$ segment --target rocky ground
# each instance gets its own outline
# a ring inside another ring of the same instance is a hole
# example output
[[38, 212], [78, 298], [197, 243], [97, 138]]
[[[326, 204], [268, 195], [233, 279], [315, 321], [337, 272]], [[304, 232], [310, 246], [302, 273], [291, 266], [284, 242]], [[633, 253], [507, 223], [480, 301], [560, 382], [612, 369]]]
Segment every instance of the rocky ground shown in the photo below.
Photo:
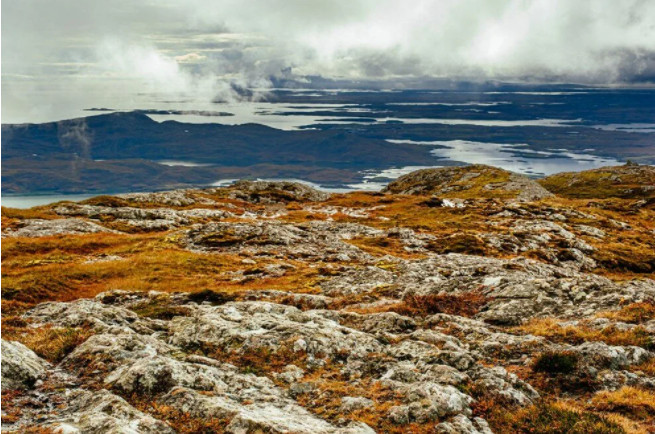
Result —
[[640, 433], [655, 432], [655, 203], [642, 197], [609, 196], [577, 198], [554, 195], [532, 180], [483, 166], [419, 172], [393, 182], [384, 193], [327, 194], [296, 183], [241, 182], [227, 188], [102, 196], [79, 203], [60, 203], [28, 210], [2, 209], [2, 430], [7, 432], [118, 433], [305, 433], [439, 432], [444, 433]]

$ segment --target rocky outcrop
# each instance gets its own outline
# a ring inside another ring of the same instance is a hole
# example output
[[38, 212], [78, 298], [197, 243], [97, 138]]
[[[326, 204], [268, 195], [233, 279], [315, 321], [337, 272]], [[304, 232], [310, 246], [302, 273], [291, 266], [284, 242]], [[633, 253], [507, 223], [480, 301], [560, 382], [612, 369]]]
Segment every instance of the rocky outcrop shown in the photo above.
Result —
[[2, 339], [1, 345], [2, 359], [2, 389], [20, 389], [33, 387], [37, 381], [45, 378], [46, 370], [48, 367], [48, 363], [41, 359], [31, 350], [24, 345], [18, 342], [13, 342]]
[[177, 432], [165, 423], [136, 409], [119, 396], [105, 390], [94, 392], [84, 390], [72, 391], [68, 399], [67, 405], [60, 416], [48, 426], [57, 432], [74, 433], [124, 433], [128, 432], [148, 434], [173, 434]]
[[102, 232], [117, 233], [119, 232], [88, 221], [76, 218], [46, 220], [42, 219], [27, 219], [22, 221], [20, 227], [14, 229], [10, 228], [3, 232], [2, 236], [17, 237], [35, 237], [78, 234], [97, 233]]
[[[124, 225], [135, 229], [153, 231], [170, 229], [189, 224], [195, 221], [200, 221], [208, 219], [222, 219], [233, 216], [231, 213], [222, 210], [199, 208], [184, 210], [177, 210], [169, 208], [141, 208], [122, 206], [117, 207], [81, 204], [66, 204], [55, 208], [56, 213], [63, 216], [82, 216], [93, 220]], [[56, 222], [61, 220], [52, 220]]]
[[321, 191], [299, 182], [277, 181], [248, 181], [245, 180], [237, 182], [229, 187], [230, 193], [230, 197], [254, 203], [283, 203], [292, 201], [307, 202], [317, 202], [326, 200], [330, 197], [329, 193]]
[[604, 167], [585, 171], [560, 173], [549, 176], [538, 181], [543, 187], [560, 196], [575, 198], [629, 198], [649, 200], [652, 207], [652, 200], [655, 196], [655, 167], [647, 165], [628, 164], [621, 166]]
[[366, 261], [370, 256], [356, 247], [343, 241], [360, 236], [381, 234], [383, 232], [370, 227], [351, 223], [335, 224], [324, 222], [313, 222], [301, 225], [283, 224], [276, 222], [252, 222], [236, 223], [220, 222], [206, 224], [185, 232], [183, 242], [190, 249], [203, 251], [226, 252], [246, 252], [258, 255], [266, 254], [289, 258], [304, 258], [320, 256], [326, 256], [326, 260], [346, 260], [355, 259]]
[[173, 191], [142, 193], [132, 193], [117, 195], [116, 197], [126, 200], [133, 203], [148, 204], [153, 204], [159, 206], [184, 207], [194, 205], [214, 205], [216, 202], [209, 198], [201, 195], [202, 190], [171, 190]]
[[[112, 237], [71, 231], [66, 236], [26, 240], [28, 232], [18, 234], [3, 247], [3, 305], [10, 313], [2, 328], [11, 341], [2, 342], [3, 419], [12, 430], [48, 429], [86, 433], [122, 432], [335, 433], [409, 432], [476, 433], [534, 431], [527, 421], [522, 426], [512, 418], [546, 419], [568, 407], [547, 407], [563, 396], [576, 411], [562, 419], [613, 413], [647, 427], [650, 415], [602, 409], [595, 403], [600, 393], [610, 394], [628, 387], [647, 394], [655, 389], [653, 373], [655, 322], [655, 283], [651, 275], [653, 237], [650, 208], [639, 201], [614, 199], [611, 203], [553, 199], [529, 192], [533, 182], [484, 165], [415, 174], [399, 183], [409, 195], [362, 193], [329, 196], [294, 183], [244, 182], [228, 188], [100, 197], [78, 204], [61, 204], [27, 213], [62, 218], [47, 221], [64, 228], [73, 220], [88, 228], [120, 228]], [[12, 231], [21, 231], [34, 223], [15, 210], [2, 217]], [[48, 364], [16, 340], [26, 343], [53, 362]], [[48, 341], [36, 347], [33, 337], [44, 335]]]
[[398, 194], [410, 194], [435, 195], [439, 197], [480, 198], [513, 198], [523, 201], [531, 201], [541, 199], [552, 195], [536, 182], [526, 177], [493, 167], [482, 165], [472, 165], [460, 167], [447, 167], [431, 169], [422, 169], [402, 176], [388, 185], [383, 191]]

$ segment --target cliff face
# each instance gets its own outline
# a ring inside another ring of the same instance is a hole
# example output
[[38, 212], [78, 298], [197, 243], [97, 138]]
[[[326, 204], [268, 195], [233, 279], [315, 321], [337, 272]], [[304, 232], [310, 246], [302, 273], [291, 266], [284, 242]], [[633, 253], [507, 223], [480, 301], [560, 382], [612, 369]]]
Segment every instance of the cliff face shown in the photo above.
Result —
[[655, 208], [650, 200], [622, 198], [574, 199], [553, 195], [484, 165], [452, 174], [419, 172], [398, 180], [384, 193], [325, 194], [294, 183], [240, 182], [233, 187], [97, 197], [80, 203], [62, 203], [26, 210], [3, 209], [2, 345], [3, 429], [24, 432], [62, 428], [68, 432], [315, 432], [435, 432], [458, 433], [519, 432], [647, 432], [655, 427], [655, 280]]

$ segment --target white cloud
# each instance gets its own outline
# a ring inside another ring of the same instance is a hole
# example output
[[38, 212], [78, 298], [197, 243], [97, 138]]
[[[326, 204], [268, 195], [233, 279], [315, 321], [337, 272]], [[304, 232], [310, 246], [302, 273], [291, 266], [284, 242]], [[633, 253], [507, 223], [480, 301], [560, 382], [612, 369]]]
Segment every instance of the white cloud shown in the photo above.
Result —
[[193, 52], [194, 53], [188, 53], [184, 55], [177, 56], [176, 55], [174, 59], [179, 63], [189, 63], [187, 64], [201, 63], [207, 59], [207, 56], [201, 55], [197, 53]]
[[655, 80], [655, 1], [633, 0], [405, 0], [146, 0], [57, 0], [8, 0], [2, 3], [2, 45], [3, 91], [9, 91], [9, 101], [3, 101], [3, 112], [12, 108], [20, 94], [15, 87], [19, 77], [30, 77], [40, 91], [60, 85], [75, 93], [75, 87], [108, 92], [118, 80], [125, 89], [141, 89], [164, 92], [189, 92], [209, 102], [217, 91], [229, 99], [238, 97], [226, 81], [233, 81], [243, 86], [266, 86], [270, 75], [295, 74], [357, 79], [437, 76], [449, 78], [587, 82], [592, 83], [642, 82]]

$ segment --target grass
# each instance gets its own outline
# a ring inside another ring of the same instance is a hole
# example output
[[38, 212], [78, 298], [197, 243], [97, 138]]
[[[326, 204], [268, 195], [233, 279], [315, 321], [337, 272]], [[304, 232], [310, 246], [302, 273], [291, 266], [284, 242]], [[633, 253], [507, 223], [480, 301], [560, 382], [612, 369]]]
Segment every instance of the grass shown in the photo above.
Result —
[[562, 325], [558, 320], [551, 318], [538, 318], [514, 329], [517, 332], [530, 334], [544, 337], [555, 342], [575, 344], [591, 341], [597, 341], [604, 342], [610, 345], [631, 346], [639, 346], [646, 349], [651, 350], [655, 347], [655, 342], [652, 335], [644, 328], [640, 326], [635, 327], [628, 330], [622, 330], [613, 326], [609, 326], [602, 329], [597, 329], [587, 326], [583, 323], [576, 325]]
[[474, 415], [485, 417], [493, 432], [504, 433], [539, 434], [624, 434], [625, 432], [621, 425], [600, 414], [589, 411], [579, 410], [565, 405], [557, 401], [545, 401], [522, 408], [502, 405], [496, 402], [478, 401], [474, 406]]
[[638, 365], [632, 365], [630, 368], [631, 371], [638, 372], [642, 372], [649, 376], [655, 377], [655, 358], [652, 358]]
[[32, 350], [39, 356], [52, 363], [57, 364], [93, 334], [90, 330], [84, 328], [70, 327], [56, 327], [49, 325], [37, 327], [31, 327], [26, 323], [15, 317], [5, 318], [3, 320], [2, 332], [3, 330], [3, 339], [20, 342]]
[[[305, 376], [302, 381], [313, 385], [312, 389], [295, 397], [298, 403], [320, 417], [334, 423], [344, 420], [356, 421], [365, 423], [377, 432], [392, 433], [433, 433], [436, 420], [424, 423], [412, 423], [401, 425], [394, 424], [387, 416], [390, 409], [394, 406], [403, 404], [404, 395], [384, 386], [381, 382], [366, 378], [356, 382], [351, 381], [341, 373], [338, 365], [328, 363], [326, 366]], [[360, 409], [345, 414], [341, 408], [343, 396], [358, 396], [370, 399], [373, 403], [373, 407]], [[370, 354], [370, 358], [386, 357], [382, 355]]]
[[640, 198], [655, 197], [655, 192], [642, 189], [641, 187], [655, 185], [655, 170], [644, 165], [639, 169], [634, 168], [630, 169], [625, 166], [609, 169], [602, 168], [580, 172], [571, 172], [555, 174], [538, 181], [542, 186], [552, 192], [562, 196], [573, 198], [611, 198], [615, 197], [626, 198]]
[[[26, 307], [44, 301], [68, 301], [85, 297], [92, 297], [101, 292], [114, 289], [196, 292], [204, 289], [224, 293], [233, 293], [251, 289], [270, 288], [297, 291], [310, 291], [319, 276], [318, 270], [306, 262], [289, 260], [283, 261], [294, 266], [294, 271], [279, 277], [266, 277], [245, 282], [234, 280], [234, 273], [242, 270], [245, 274], [251, 269], [279, 263], [275, 258], [257, 258], [257, 265], [244, 265], [241, 261], [245, 258], [238, 254], [210, 254], [187, 251], [172, 241], [168, 241], [165, 235], [137, 235], [89, 234], [58, 238], [48, 237], [41, 239], [5, 239], [2, 244], [3, 256], [2, 284], [3, 309], [18, 306]], [[88, 258], [98, 257], [104, 255], [117, 255], [123, 259], [110, 261], [86, 262]]]
[[609, 412], [618, 412], [622, 414], [631, 415], [639, 419], [647, 419], [655, 421], [655, 392], [630, 386], [625, 386], [615, 391], [601, 391], [595, 394], [591, 401], [591, 405], [597, 410]]
[[379, 256], [390, 255], [406, 259], [420, 259], [425, 257], [425, 255], [410, 252], [405, 249], [405, 245], [398, 238], [392, 237], [370, 237], [368, 238], [356, 238], [344, 241], [356, 246], [368, 253], [374, 256]]
[[598, 314], [599, 317], [606, 318], [616, 321], [624, 322], [634, 324], [639, 324], [655, 319], [655, 302], [651, 301], [644, 302], [632, 303], [621, 308], [620, 310], [616, 311], [603, 312]]

